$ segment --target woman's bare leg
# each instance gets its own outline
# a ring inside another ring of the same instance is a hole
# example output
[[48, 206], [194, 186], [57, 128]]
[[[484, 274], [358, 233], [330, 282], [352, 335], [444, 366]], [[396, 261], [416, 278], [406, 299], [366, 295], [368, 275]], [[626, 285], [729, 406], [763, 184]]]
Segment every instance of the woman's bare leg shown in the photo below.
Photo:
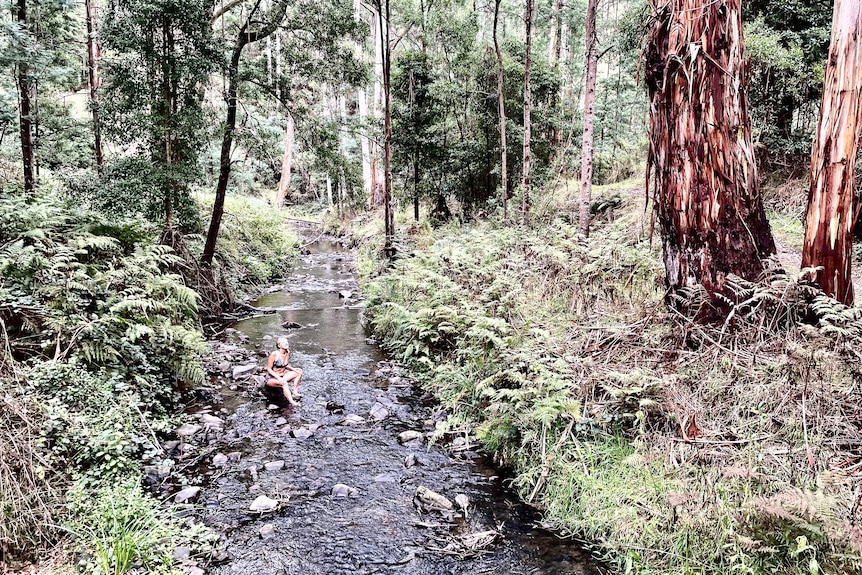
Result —
[[274, 387], [281, 388], [283, 393], [289, 404], [294, 405], [298, 405], [291, 393], [289, 383], [290, 379], [286, 378], [284, 382], [274, 379], [270, 379], [267, 383], [270, 387]]

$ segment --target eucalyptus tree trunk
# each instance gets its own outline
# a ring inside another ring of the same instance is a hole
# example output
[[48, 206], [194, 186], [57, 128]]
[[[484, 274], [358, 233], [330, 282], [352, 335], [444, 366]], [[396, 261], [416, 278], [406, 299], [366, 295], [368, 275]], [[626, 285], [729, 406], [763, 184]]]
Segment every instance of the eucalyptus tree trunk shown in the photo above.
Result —
[[591, 200], [591, 184], [593, 172], [594, 147], [593, 142], [593, 133], [595, 113], [595, 99], [598, 56], [597, 51], [596, 18], [598, 0], [589, 0], [586, 14], [585, 33], [585, 61], [586, 65], [585, 84], [585, 101], [583, 127], [581, 166], [581, 181], [579, 223], [579, 232], [585, 236], [589, 235]]
[[498, 68], [497, 89], [500, 129], [501, 155], [501, 181], [502, 197], [503, 217], [504, 221], [508, 221], [508, 183], [507, 160], [506, 121], [506, 116], [504, 100], [504, 73], [502, 55], [497, 34], [499, 15], [501, 0], [495, 0], [495, 4], [493, 26], [493, 39]]
[[100, 48], [96, 38], [96, 28], [97, 24], [96, 9], [93, 0], [85, 0], [87, 39], [87, 64], [90, 104], [93, 124], [94, 146], [94, 154], [98, 172], [100, 176], [104, 174], [104, 162], [101, 135], [101, 130], [98, 106], [98, 88], [100, 84], [98, 72], [98, 61], [100, 53]]
[[239, 63], [245, 46], [271, 35], [277, 28], [284, 16], [288, 0], [279, 0], [267, 17], [267, 21], [259, 31], [251, 32], [248, 29], [261, 2], [258, 0], [240, 28], [228, 67], [227, 113], [220, 155], [220, 167], [212, 215], [201, 260], [203, 265], [211, 265], [214, 258], [216, 243], [224, 210], [224, 203], [231, 170], [231, 151], [236, 122], [239, 75]]
[[531, 148], [531, 121], [530, 117], [531, 99], [530, 73], [531, 57], [533, 0], [526, 0], [525, 28], [526, 32], [525, 53], [525, 64], [523, 118], [524, 133], [523, 138], [523, 173], [522, 177], [523, 199], [522, 212], [524, 225], [529, 222], [530, 200], [530, 170]]
[[851, 278], [853, 214], [854, 184], [855, 166], [862, 129], [862, 0], [836, 0], [833, 11], [833, 22], [829, 56], [827, 60], [819, 123], [813, 148], [808, 205], [802, 260], [802, 268], [823, 268], [811, 273], [811, 277], [827, 294], [848, 305], [852, 305], [854, 296]]
[[284, 135], [284, 152], [280, 178], [277, 190], [277, 200], [276, 204], [279, 208], [283, 208], [290, 188], [292, 169], [292, 165], [295, 137], [295, 124], [293, 116], [288, 111]]
[[654, 206], [662, 236], [667, 285], [672, 291], [701, 284], [709, 294], [727, 294], [726, 275], [732, 273], [747, 278], [756, 278], [763, 270], [762, 260], [776, 251], [759, 190], [748, 109], [746, 67], [743, 50], [741, 0], [651, 0], [654, 18], [645, 53], [645, 75], [650, 101], [649, 145], [646, 180], [654, 179]]
[[[19, 94], [19, 123], [25, 193], [32, 194], [35, 188], [33, 131], [32, 122], [32, 102], [34, 90], [34, 83], [29, 73], [29, 66], [25, 58], [18, 65], [17, 79]], [[26, 0], [17, 0], [16, 16], [18, 23], [29, 42], [30, 34], [28, 25]]]

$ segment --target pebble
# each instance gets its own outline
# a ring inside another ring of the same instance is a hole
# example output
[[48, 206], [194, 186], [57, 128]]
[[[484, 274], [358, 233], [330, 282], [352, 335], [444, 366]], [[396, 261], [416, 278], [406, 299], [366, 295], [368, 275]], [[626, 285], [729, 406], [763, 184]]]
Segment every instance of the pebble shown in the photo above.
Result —
[[241, 458], [241, 452], [231, 452], [227, 454], [227, 456], [228, 460], [234, 462], [239, 461]]
[[213, 457], [212, 464], [218, 467], [223, 466], [227, 463], [229, 459], [227, 455], [219, 453]]
[[283, 417], [279, 417], [279, 418], [274, 421], [276, 422], [274, 422], [276, 426], [280, 426], [284, 425], [288, 423], [287, 419]]
[[176, 440], [170, 440], [172, 441], [167, 441], [163, 444], [163, 448], [168, 451], [175, 449], [179, 444], [180, 442]]
[[381, 421], [385, 419], [389, 416], [389, 411], [379, 402], [375, 402], [371, 408], [370, 413], [371, 417], [378, 421]]
[[333, 486], [331, 490], [331, 495], [337, 497], [353, 497], [358, 495], [358, 491], [356, 488], [340, 483]]
[[210, 428], [221, 428], [225, 422], [221, 418], [208, 414], [202, 414], [200, 417], [200, 421]]
[[184, 489], [177, 493], [174, 498], [174, 501], [179, 504], [187, 502], [192, 500], [197, 497], [201, 489], [201, 488], [197, 486], [193, 486]]
[[199, 567], [195, 566], [192, 566], [186, 569], [185, 574], [187, 575], [205, 575], [205, 571]]
[[233, 379], [238, 379], [255, 371], [258, 367], [257, 362], [239, 366], [235, 366], [232, 371], [232, 375]]
[[177, 546], [173, 552], [173, 556], [174, 560], [179, 561], [185, 560], [190, 558], [191, 553], [191, 549], [187, 547]]
[[278, 505], [278, 501], [270, 498], [265, 495], [260, 495], [253, 501], [249, 507], [250, 511], [262, 513], [276, 509]]
[[191, 424], [187, 423], [182, 425], [175, 430], [176, 435], [180, 437], [188, 437], [192, 436], [203, 428], [199, 425]]
[[264, 464], [265, 470], [270, 472], [274, 471], [278, 471], [284, 468], [285, 464], [285, 460], [278, 460], [274, 461], [268, 462]]
[[355, 414], [351, 414], [346, 416], [338, 425], [357, 425], [365, 423], [365, 418]]
[[420, 441], [424, 439], [424, 433], [414, 430], [408, 430], [403, 432], [398, 435], [398, 441], [403, 444], [412, 441], [416, 440], [420, 440]]
[[275, 529], [272, 524], [267, 524], [260, 528], [259, 533], [261, 538], [265, 540], [270, 538], [274, 535]]
[[296, 429], [293, 429], [292, 432], [293, 437], [300, 440], [305, 440], [309, 438], [314, 435], [314, 432], [308, 429], [300, 428]]

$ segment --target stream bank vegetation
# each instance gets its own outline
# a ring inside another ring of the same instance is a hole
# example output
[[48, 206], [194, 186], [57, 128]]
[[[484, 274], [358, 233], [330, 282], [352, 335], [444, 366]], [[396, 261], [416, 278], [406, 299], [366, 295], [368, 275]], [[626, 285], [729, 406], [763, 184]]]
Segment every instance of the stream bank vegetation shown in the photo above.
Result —
[[[190, 261], [162, 243], [158, 227], [142, 218], [109, 219], [73, 205], [59, 193], [39, 193], [32, 197], [0, 196], [0, 385], [0, 493], [0, 559], [10, 567], [19, 559], [36, 559], [49, 546], [65, 540], [68, 552], [83, 551], [80, 567], [87, 572], [123, 573], [137, 564], [151, 573], [173, 573], [173, 548], [182, 541], [204, 551], [213, 542], [209, 533], [166, 512], [141, 486], [142, 466], [172, 466], [161, 445], [183, 419], [179, 411], [183, 394], [205, 383], [200, 359], [205, 350], [199, 294], [187, 286]], [[229, 201], [220, 246], [219, 274], [237, 295], [284, 273], [298, 246], [294, 234], [277, 225], [281, 219], [257, 200], [249, 198]], [[203, 241], [186, 234], [184, 245], [199, 252]]]
[[412, 368], [450, 413], [437, 435], [462, 434], [479, 440], [512, 475], [511, 483], [524, 499], [543, 509], [548, 522], [585, 542], [612, 567], [626, 573], [855, 573], [862, 569], [862, 532], [859, 528], [859, 477], [862, 421], [858, 344], [862, 329], [862, 316], [776, 265], [757, 283], [730, 276], [729, 314], [725, 322], [706, 326], [694, 320], [710, 298], [696, 290], [678, 290], [676, 306], [666, 307], [660, 250], [651, 239], [649, 218], [637, 191], [612, 186], [598, 188], [593, 206], [613, 206], [595, 217], [589, 238], [578, 235], [575, 198], [563, 192], [534, 215], [540, 223], [532, 228], [509, 228], [490, 221], [465, 227], [411, 228], [411, 253], [388, 267], [376, 263], [370, 246], [362, 263], [370, 328], [389, 350]]

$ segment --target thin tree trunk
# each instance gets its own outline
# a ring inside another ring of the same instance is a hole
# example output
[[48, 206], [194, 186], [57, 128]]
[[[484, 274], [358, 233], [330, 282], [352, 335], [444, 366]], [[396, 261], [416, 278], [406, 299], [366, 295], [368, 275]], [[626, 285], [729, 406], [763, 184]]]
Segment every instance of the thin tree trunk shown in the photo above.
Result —
[[286, 125], [284, 133], [284, 150], [281, 174], [277, 190], [276, 204], [279, 208], [283, 208], [290, 188], [292, 169], [292, 162], [295, 138], [295, 124], [293, 116], [288, 111]]
[[654, 204], [662, 235], [667, 284], [672, 291], [701, 284], [710, 294], [720, 293], [732, 296], [726, 288], [726, 276], [731, 273], [747, 278], [755, 278], [763, 271], [762, 260], [775, 252], [774, 243], [759, 191], [748, 111], [746, 65], [744, 54], [740, 0], [650, 0], [655, 20], [649, 35], [645, 57], [645, 75], [650, 101], [650, 120], [647, 183], [654, 177]]
[[280, 0], [275, 8], [270, 14], [266, 25], [258, 33], [247, 32], [252, 18], [260, 4], [258, 0], [245, 20], [239, 32], [236, 44], [232, 53], [228, 69], [227, 114], [220, 156], [220, 169], [210, 225], [201, 259], [201, 263], [205, 265], [212, 265], [217, 239], [224, 210], [224, 202], [231, 169], [231, 149], [237, 114], [237, 97], [239, 78], [239, 65], [243, 49], [247, 44], [255, 42], [272, 34], [283, 18], [286, 8], [287, 0]]
[[385, 240], [384, 251], [388, 257], [392, 257], [394, 253], [394, 217], [392, 201], [391, 147], [392, 130], [391, 121], [391, 58], [390, 35], [390, 9], [389, 0], [380, 0], [381, 6], [380, 14], [381, 41], [383, 60], [384, 115], [384, 206], [385, 228]]
[[592, 183], [594, 151], [593, 142], [593, 134], [595, 111], [595, 100], [597, 65], [598, 58], [597, 51], [596, 22], [597, 0], [589, 0], [587, 10], [585, 28], [585, 62], [586, 66], [585, 89], [585, 102], [581, 165], [581, 180], [579, 226], [580, 233], [585, 236], [589, 236], [591, 200], [591, 187]]
[[[34, 153], [31, 103], [33, 92], [33, 83], [29, 73], [29, 64], [23, 59], [18, 65], [18, 87], [20, 100], [19, 105], [19, 122], [21, 146], [23, 165], [24, 187], [25, 193], [32, 194], [35, 189], [34, 162]], [[17, 0], [17, 20], [22, 30], [27, 35], [29, 43], [30, 35], [28, 25], [26, 0]]]
[[367, 132], [368, 127], [366, 123], [368, 116], [367, 96], [364, 88], [358, 88], [357, 94], [360, 122], [363, 132], [360, 136], [360, 144], [362, 160], [363, 188], [366, 200], [370, 201], [372, 193], [372, 162], [369, 138]]
[[862, 0], [837, 0], [834, 5], [832, 33], [826, 69], [820, 117], [812, 155], [810, 186], [802, 260], [802, 268], [823, 268], [811, 273], [811, 277], [827, 294], [848, 305], [852, 305], [854, 296], [851, 278], [854, 185], [855, 167], [859, 143], [862, 133]]
[[100, 47], [96, 39], [96, 29], [97, 23], [96, 8], [92, 0], [85, 0], [87, 39], [87, 61], [90, 104], [93, 124], [94, 152], [99, 176], [104, 174], [104, 164], [98, 103], [98, 95], [97, 91], [100, 84], [98, 73], [98, 61], [100, 54]]
[[527, 0], [527, 6], [524, 27], [526, 31], [526, 47], [524, 51], [524, 170], [521, 185], [524, 191], [523, 216], [525, 226], [530, 220], [530, 103], [532, 99], [530, 88], [530, 49], [533, 43], [533, 0]]
[[[373, 125], [377, 127], [383, 105], [383, 94], [382, 83], [384, 74], [382, 38], [384, 34], [381, 27], [380, 18], [372, 18], [371, 28], [375, 50], [374, 75], [374, 87], [371, 114]], [[369, 199], [371, 206], [378, 206], [385, 201], [383, 190], [385, 177], [381, 174], [380, 163], [380, 146], [375, 140], [372, 144], [372, 159], [371, 163], [372, 173], [372, 193]], [[380, 5], [381, 0], [377, 0], [378, 12], [382, 9]]]
[[531, 121], [530, 117], [531, 101], [530, 71], [531, 59], [533, 0], [526, 0], [525, 29], [526, 33], [525, 52], [525, 62], [523, 120], [524, 133], [523, 148], [523, 175], [522, 179], [523, 197], [523, 221], [525, 225], [529, 223], [530, 199], [530, 170], [531, 148]]
[[506, 118], [503, 87], [504, 89], [504, 72], [502, 56], [497, 33], [501, 0], [495, 0], [495, 5], [493, 25], [493, 40], [497, 60], [498, 72], [497, 91], [499, 115], [499, 123], [501, 158], [501, 189], [502, 195], [503, 217], [504, 221], [508, 221], [508, 184], [507, 161]]
[[559, 56], [559, 41], [560, 19], [560, 11], [562, 7], [562, 0], [554, 0], [553, 2], [552, 13], [550, 23], [550, 36], [548, 46], [548, 59], [549, 63], [555, 63]]

